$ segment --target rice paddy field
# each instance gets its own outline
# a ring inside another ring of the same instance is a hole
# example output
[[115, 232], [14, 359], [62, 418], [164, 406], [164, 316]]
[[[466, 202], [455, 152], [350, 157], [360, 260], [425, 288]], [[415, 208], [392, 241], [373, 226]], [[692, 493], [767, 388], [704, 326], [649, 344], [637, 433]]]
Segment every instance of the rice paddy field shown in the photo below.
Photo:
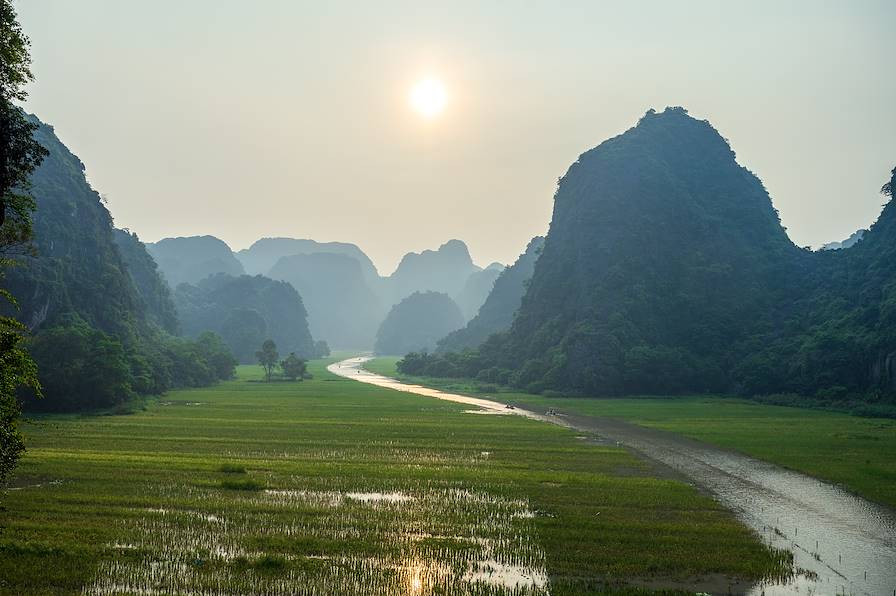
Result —
[[[746, 400], [711, 396], [610, 398], [602, 399], [551, 397], [501, 391], [495, 398], [528, 406], [536, 410], [552, 408], [580, 415], [618, 417], [640, 425], [673, 432], [750, 455], [839, 485], [870, 500], [896, 508], [896, 420], [864, 417], [818, 410], [761, 404]], [[424, 379], [415, 378], [413, 382], [475, 394], [482, 394], [476, 383], [464, 380]], [[399, 376], [394, 368], [398, 358], [376, 358], [365, 365], [372, 371], [389, 376]]]
[[26, 428], [29, 448], [11, 485], [0, 495], [0, 594], [80, 593], [85, 594], [454, 594], [489, 595], [637, 593], [650, 587], [686, 591], [698, 576], [719, 585], [780, 575], [789, 569], [788, 557], [767, 547], [728, 512], [690, 486], [655, 471], [620, 448], [600, 445], [565, 429], [517, 417], [466, 413], [464, 406], [360, 384], [326, 372], [327, 361], [311, 362], [312, 381], [265, 383], [259, 367], [240, 367], [237, 379], [215, 387], [173, 392], [133, 414], [108, 416], [50, 416], [31, 421]]

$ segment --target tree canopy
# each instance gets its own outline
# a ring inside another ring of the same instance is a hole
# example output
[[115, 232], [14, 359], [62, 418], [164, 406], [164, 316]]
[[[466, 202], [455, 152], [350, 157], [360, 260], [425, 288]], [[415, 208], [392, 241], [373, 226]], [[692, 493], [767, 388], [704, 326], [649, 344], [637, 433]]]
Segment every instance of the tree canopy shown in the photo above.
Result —
[[[33, 79], [30, 69], [29, 41], [22, 31], [10, 0], [0, 0], [0, 160], [0, 281], [4, 281], [5, 269], [14, 263], [7, 258], [15, 249], [27, 246], [32, 237], [32, 212], [36, 204], [28, 191], [30, 176], [44, 158], [46, 151], [32, 136], [37, 127], [13, 101], [23, 101], [27, 95], [24, 85]], [[17, 303], [11, 292], [0, 288], [0, 301], [5, 302], [5, 308], [0, 308], [0, 485], [4, 482], [24, 449], [24, 443], [18, 424], [20, 405], [17, 399], [17, 391], [22, 387], [29, 388], [39, 394], [40, 388], [35, 363], [24, 349], [26, 327], [8, 315], [17, 310]]]
[[292, 380], [303, 380], [307, 369], [307, 364], [305, 360], [298, 357], [294, 352], [290, 352], [286, 359], [280, 362], [280, 366], [284, 376]]
[[188, 337], [195, 337], [205, 331], [213, 331], [221, 336], [241, 363], [255, 362], [255, 352], [264, 339], [272, 339], [285, 351], [294, 352], [302, 358], [316, 358], [323, 355], [322, 350], [330, 351], [325, 346], [314, 341], [310, 333], [303, 299], [291, 284], [261, 276], [244, 275], [236, 277], [221, 273], [206, 278], [195, 285], [182, 284], [176, 288], [174, 298], [183, 333]]
[[29, 115], [29, 120], [36, 125], [35, 138], [50, 152], [30, 178], [31, 192], [35, 198], [33, 253], [15, 255], [16, 266], [7, 270], [7, 289], [19, 298], [20, 309], [0, 308], [0, 313], [16, 317], [33, 333], [27, 344], [36, 361], [45, 398], [37, 400], [26, 393], [25, 404], [28, 409], [71, 410], [122, 406], [131, 396], [158, 393], [176, 387], [205, 385], [233, 375], [234, 362], [222, 343], [199, 338], [188, 340], [174, 337], [169, 333], [178, 326], [169, 294], [143, 244], [133, 236], [113, 229], [111, 214], [84, 176], [84, 165], [58, 140], [52, 128]]
[[270, 381], [272, 377], [274, 369], [277, 368], [279, 356], [275, 342], [269, 339], [263, 342], [260, 350], [256, 351], [256, 357], [260, 365], [264, 368], [267, 380]]

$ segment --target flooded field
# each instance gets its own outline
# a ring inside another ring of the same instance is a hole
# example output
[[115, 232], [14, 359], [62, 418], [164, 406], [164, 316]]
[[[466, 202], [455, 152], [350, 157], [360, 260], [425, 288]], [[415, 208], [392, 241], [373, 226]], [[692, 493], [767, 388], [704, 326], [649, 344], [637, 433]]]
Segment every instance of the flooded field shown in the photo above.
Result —
[[470, 415], [482, 405], [446, 402], [359, 383], [327, 373], [323, 362], [312, 362], [313, 381], [263, 383], [261, 368], [241, 367], [239, 379], [211, 388], [176, 392], [130, 416], [47, 416], [27, 426], [30, 445], [0, 511], [0, 594], [234, 594], [583, 595], [651, 585], [693, 591], [726, 592], [791, 570], [791, 557], [763, 543], [715, 501], [615, 446], [579, 439], [569, 430], [516, 415]]
[[[450, 592], [485, 594], [548, 594], [544, 552], [538, 542], [528, 502], [455, 489], [422, 490], [413, 495], [399, 492], [346, 493], [295, 488], [260, 491], [239, 496], [235, 503], [213, 490], [185, 490], [177, 485], [163, 490], [174, 501], [191, 502], [199, 509], [149, 508], [135, 511], [123, 523], [118, 541], [109, 546], [122, 555], [99, 566], [95, 579], [84, 591], [89, 594], [156, 593], [184, 592], [194, 594], [242, 593], [267, 594], [429, 594], [435, 586]], [[360, 552], [331, 553], [327, 548], [306, 547], [272, 555], [265, 546], [266, 541], [300, 539], [300, 544], [338, 540], [367, 546]], [[376, 552], [379, 544], [389, 544], [389, 548]]]
[[771, 547], [788, 550], [793, 555], [793, 573], [777, 578], [767, 578], [748, 591], [752, 594], [889, 594], [896, 590], [896, 516], [890, 509], [870, 502], [827, 483], [759, 460], [670, 433], [629, 424], [619, 419], [568, 415], [561, 412], [548, 416], [517, 408], [509, 410], [500, 402], [451, 394], [429, 388], [419, 393], [415, 384], [397, 388], [398, 381], [366, 371], [352, 374], [351, 369], [361, 367], [367, 358], [361, 357], [333, 364], [332, 371], [358, 380], [438, 398], [481, 406], [483, 412], [509, 412], [575, 429], [628, 447], [682, 475], [733, 511]]

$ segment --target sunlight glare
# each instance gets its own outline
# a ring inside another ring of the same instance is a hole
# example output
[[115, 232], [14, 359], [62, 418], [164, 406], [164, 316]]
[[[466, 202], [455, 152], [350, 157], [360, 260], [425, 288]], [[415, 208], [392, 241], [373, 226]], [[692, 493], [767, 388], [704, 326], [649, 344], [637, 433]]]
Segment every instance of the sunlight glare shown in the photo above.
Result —
[[433, 118], [443, 111], [447, 103], [447, 93], [444, 85], [439, 79], [432, 77], [428, 77], [419, 81], [412, 87], [409, 98], [413, 109], [426, 118]]

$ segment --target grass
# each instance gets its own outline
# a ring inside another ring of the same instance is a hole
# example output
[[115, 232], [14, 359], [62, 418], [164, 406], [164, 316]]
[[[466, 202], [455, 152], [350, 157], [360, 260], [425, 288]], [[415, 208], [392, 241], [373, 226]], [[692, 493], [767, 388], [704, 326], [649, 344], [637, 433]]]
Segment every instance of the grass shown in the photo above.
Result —
[[[545, 594], [567, 594], [587, 594], [622, 588], [632, 578], [653, 578], [674, 588], [693, 576], [734, 576], [751, 579], [777, 574], [788, 565], [787, 557], [769, 549], [714, 501], [681, 482], [654, 476], [650, 468], [621, 449], [588, 444], [567, 430], [517, 417], [466, 414], [463, 406], [370, 386], [333, 376], [319, 360], [309, 364], [314, 378], [300, 383], [259, 383], [262, 373], [258, 367], [240, 367], [238, 379], [210, 388], [173, 392], [137, 413], [119, 416], [45, 416], [25, 427], [29, 448], [0, 510], [0, 594], [164, 592], [306, 594]], [[535, 581], [515, 591], [498, 582], [496, 573], [525, 573]]]
[[[677, 397], [646, 397], [601, 399], [550, 397], [502, 391], [498, 397], [503, 401], [511, 401], [540, 409], [556, 408], [583, 415], [618, 417], [645, 426], [674, 432], [696, 439], [745, 453], [836, 484], [876, 502], [896, 507], [896, 420], [885, 418], [871, 418], [811, 409], [762, 404], [742, 399], [705, 396]], [[414, 382], [474, 394], [491, 393], [472, 381], [414, 378]], [[372, 371], [389, 376], [398, 376], [395, 367], [398, 358], [376, 358], [365, 365]]]
[[266, 484], [262, 481], [251, 479], [234, 480], [230, 479], [223, 479], [220, 483], [222, 488], [233, 490], [237, 490], [258, 491], [266, 488]]

